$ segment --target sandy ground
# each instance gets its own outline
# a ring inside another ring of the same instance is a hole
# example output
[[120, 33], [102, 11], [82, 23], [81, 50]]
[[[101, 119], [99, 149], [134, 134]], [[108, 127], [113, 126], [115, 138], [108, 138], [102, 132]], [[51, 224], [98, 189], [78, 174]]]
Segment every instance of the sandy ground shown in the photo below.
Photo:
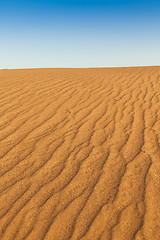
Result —
[[65, 240], [69, 239], [76, 240], [82, 239], [87, 240], [128, 240], [132, 239], [141, 240], [160, 240], [160, 67], [142, 67], [138, 68], [78, 69], [46, 69], [24, 70], [0, 70], [0, 240], [42, 240]]

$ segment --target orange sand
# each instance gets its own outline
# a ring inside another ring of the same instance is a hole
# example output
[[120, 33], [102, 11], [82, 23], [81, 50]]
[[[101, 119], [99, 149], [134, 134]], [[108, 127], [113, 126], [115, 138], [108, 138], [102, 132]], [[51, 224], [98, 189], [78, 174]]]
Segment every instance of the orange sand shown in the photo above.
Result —
[[42, 240], [65, 240], [69, 239], [76, 240], [129, 240], [133, 239], [140, 240], [160, 240], [160, 67], [141, 67], [137, 68], [75, 69], [46, 69], [24, 70], [0, 70], [0, 240]]

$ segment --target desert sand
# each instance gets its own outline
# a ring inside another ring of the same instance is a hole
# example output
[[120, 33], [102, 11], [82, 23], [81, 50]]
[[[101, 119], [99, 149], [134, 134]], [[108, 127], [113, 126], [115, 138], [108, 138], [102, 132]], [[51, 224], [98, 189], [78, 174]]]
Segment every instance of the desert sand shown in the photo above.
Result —
[[76, 240], [128, 240], [132, 239], [141, 240], [160, 240], [160, 67], [138, 67], [134, 68], [108, 68], [86, 69], [44, 69], [0, 70], [0, 240], [42, 240], [65, 240], [69, 239]]

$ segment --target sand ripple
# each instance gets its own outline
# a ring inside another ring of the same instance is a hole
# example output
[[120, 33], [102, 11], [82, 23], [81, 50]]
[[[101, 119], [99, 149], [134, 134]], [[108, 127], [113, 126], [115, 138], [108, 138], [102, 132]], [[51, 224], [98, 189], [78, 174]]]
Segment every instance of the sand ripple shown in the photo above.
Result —
[[0, 240], [42, 240], [65, 240], [69, 239], [76, 240], [80, 239], [87, 240], [128, 240], [132, 239], [141, 240], [160, 240], [160, 234], [160, 101], [160, 67], [142, 67], [138, 68], [78, 69], [47, 69], [25, 70], [0, 70]]

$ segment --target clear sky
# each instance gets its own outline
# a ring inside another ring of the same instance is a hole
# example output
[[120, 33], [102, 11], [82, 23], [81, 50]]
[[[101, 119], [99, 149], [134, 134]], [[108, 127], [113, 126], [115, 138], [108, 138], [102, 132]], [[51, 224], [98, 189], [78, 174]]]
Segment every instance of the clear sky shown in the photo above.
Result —
[[104, 0], [65, 0], [0, 0], [0, 68], [4, 68], [57, 67], [90, 67], [129, 66], [152, 65], [160, 65], [160, 0]]

